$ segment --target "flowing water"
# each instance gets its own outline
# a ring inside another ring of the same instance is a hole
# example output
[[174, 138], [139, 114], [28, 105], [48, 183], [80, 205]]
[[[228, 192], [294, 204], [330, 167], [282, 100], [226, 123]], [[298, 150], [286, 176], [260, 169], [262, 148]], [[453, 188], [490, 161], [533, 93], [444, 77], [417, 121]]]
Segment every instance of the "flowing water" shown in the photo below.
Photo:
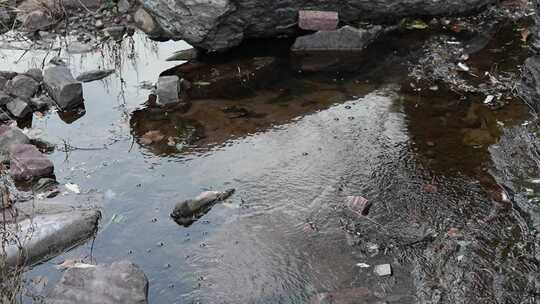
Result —
[[[190, 47], [182, 42], [154, 43], [137, 34], [131, 39], [85, 54], [64, 54], [75, 74], [95, 68], [117, 68], [117, 75], [84, 85], [85, 113], [47, 113], [41, 117], [34, 116], [31, 126], [59, 148], [51, 155], [59, 182], [79, 184], [83, 192], [100, 192], [105, 198], [101, 226], [94, 240], [30, 270], [25, 278], [46, 277], [50, 288], [62, 273], [54, 267], [65, 259], [80, 258], [102, 264], [126, 258], [138, 264], [150, 279], [150, 303], [310, 303], [320, 292], [336, 292], [337, 297], [356, 299], [351, 303], [375, 303], [382, 300], [392, 303], [436, 303], [436, 294], [446, 301], [466, 298], [471, 292], [489, 290], [485, 302], [506, 300], [514, 291], [525, 290], [527, 273], [535, 271], [531, 263], [493, 256], [491, 250], [498, 252], [501, 243], [512, 252], [511, 236], [518, 242], [524, 236], [512, 228], [520, 226], [509, 213], [497, 214], [500, 192], [494, 179], [489, 175], [490, 157], [485, 145], [464, 144], [466, 134], [480, 125], [495, 142], [505, 127], [520, 124], [528, 118], [528, 109], [515, 99], [497, 112], [484, 107], [480, 95], [464, 99], [441, 86], [438, 91], [410, 91], [406, 59], [411, 50], [404, 47], [382, 51], [379, 45], [361, 60], [345, 61], [338, 70], [300, 74], [288, 56], [276, 72], [286, 76], [245, 98], [196, 100], [188, 112], [163, 112], [147, 106], [149, 91], [139, 87], [142, 82], [155, 82], [160, 73], [179, 64], [163, 60], [177, 50]], [[460, 261], [444, 255], [448, 229], [456, 227], [465, 235], [460, 241], [476, 243], [482, 236], [483, 219], [495, 217], [494, 228], [508, 228], [510, 236], [503, 233], [485, 242], [484, 254], [470, 253], [472, 263], [498, 263], [469, 266], [478, 278], [456, 282], [455, 274], [468, 275]], [[190, 227], [179, 226], [168, 216], [177, 201], [193, 197], [206, 190], [237, 188], [233, 198], [215, 207]], [[52, 56], [48, 51], [0, 50], [0, 69], [23, 71], [40, 65]], [[469, 64], [485, 70], [500, 56], [494, 50], [511, 41], [514, 66], [525, 58], [527, 52], [519, 46], [519, 33], [505, 37]], [[486, 274], [476, 268], [491, 269], [506, 262], [512, 266], [499, 271], [520, 270], [510, 285], [503, 279], [498, 281], [505, 294], [493, 294], [497, 280], [488, 280], [494, 287], [477, 286]], [[373, 203], [368, 217], [361, 218], [347, 211], [344, 201], [348, 195], [361, 195]], [[358, 268], [357, 264], [392, 264], [394, 276], [382, 278], [373, 273], [373, 268]], [[141, 136], [156, 129], [174, 141], [144, 145]], [[223, 110], [234, 106], [247, 109], [248, 115], [238, 117]], [[526, 291], [517, 298], [527, 298]]]

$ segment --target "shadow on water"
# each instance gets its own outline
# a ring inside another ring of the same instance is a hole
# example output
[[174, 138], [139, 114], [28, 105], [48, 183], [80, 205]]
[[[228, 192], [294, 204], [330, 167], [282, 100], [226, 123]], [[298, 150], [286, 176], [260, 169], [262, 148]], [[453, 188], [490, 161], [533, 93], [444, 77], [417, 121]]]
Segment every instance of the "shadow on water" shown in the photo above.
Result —
[[[53, 143], [68, 138], [78, 147], [106, 147], [98, 152], [74, 151], [68, 156], [58, 150], [51, 155], [62, 183], [78, 183], [82, 189], [104, 191], [106, 201], [101, 229], [94, 241], [34, 268], [27, 276], [44, 276], [53, 281], [61, 275], [53, 266], [67, 258], [82, 258], [104, 263], [127, 258], [139, 264], [150, 279], [150, 302], [155, 303], [323, 303], [331, 298], [337, 303], [416, 303], [457, 303], [469, 298], [479, 299], [477, 303], [516, 303], [530, 299], [528, 275], [535, 270], [529, 258], [517, 258], [518, 248], [528, 248], [527, 230], [501, 196], [501, 189], [487, 171], [491, 160], [486, 147], [497, 142], [505, 127], [518, 124], [527, 118], [527, 109], [513, 98], [496, 111], [487, 107], [478, 93], [465, 97], [439, 83], [436, 90], [420, 82], [411, 88], [410, 68], [424, 52], [423, 45], [434, 32], [397, 32], [378, 42], [361, 54], [320, 54], [289, 57], [290, 40], [271, 47], [264, 41], [241, 48], [238, 52], [178, 65], [161, 60], [177, 49], [176, 44], [147, 45], [139, 35], [126, 45], [129, 56], [112, 48], [70, 58], [76, 73], [90, 67], [115, 67], [118, 73], [107, 81], [85, 84], [85, 114], [81, 117], [46, 115], [32, 123]], [[202, 190], [232, 188], [238, 191], [229, 201], [217, 205], [191, 227], [180, 227], [168, 217], [176, 201], [196, 196]], [[190, 81], [191, 108], [178, 110], [155, 108], [148, 91], [138, 88], [141, 82], [154, 82], [162, 71], [164, 75], [177, 74]], [[518, 43], [509, 46], [508, 41], [519, 41], [519, 33], [502, 31], [487, 48], [470, 58], [469, 66], [480, 71], [491, 69], [491, 63], [507, 60], [492, 50], [503, 48], [513, 59], [499, 68], [510, 72], [527, 54]], [[363, 195], [373, 204], [368, 216], [359, 216], [344, 205], [347, 195]], [[393, 276], [378, 277], [371, 266], [391, 263]]]

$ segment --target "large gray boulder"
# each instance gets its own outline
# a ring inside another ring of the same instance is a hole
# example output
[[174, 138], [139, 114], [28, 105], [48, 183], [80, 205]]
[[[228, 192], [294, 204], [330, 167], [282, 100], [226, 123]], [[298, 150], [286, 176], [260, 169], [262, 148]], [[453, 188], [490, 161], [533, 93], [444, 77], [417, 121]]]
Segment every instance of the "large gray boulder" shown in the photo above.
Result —
[[319, 0], [306, 0], [302, 1], [292, 0], [272, 1], [262, 0], [141, 0], [142, 4], [169, 37], [180, 40], [185, 40], [193, 46], [213, 51], [222, 51], [238, 45], [243, 39], [254, 38], [274, 37], [282, 35], [290, 35], [297, 32], [298, 12], [304, 10], [335, 11], [339, 13], [340, 22], [349, 23], [361, 20], [378, 21], [418, 16], [451, 15], [469, 13], [495, 1], [491, 0], [343, 0], [339, 1]]
[[99, 209], [102, 205], [102, 197], [98, 195], [68, 195], [42, 200], [38, 199], [24, 202], [18, 202], [11, 207], [0, 220], [0, 222], [10, 233], [6, 234], [7, 244], [5, 248], [6, 264], [11, 267], [22, 266], [31, 266], [52, 258], [80, 244], [95, 234], [101, 214]]
[[148, 281], [143, 271], [136, 265], [128, 261], [120, 261], [109, 265], [105, 265], [77, 267], [71, 268], [66, 271], [60, 281], [45, 300], [46, 304], [64, 304], [68, 303], [89, 304], [144, 304], [148, 303]]
[[61, 65], [55, 65], [48, 67], [44, 70], [43, 81], [46, 89], [50, 95], [62, 110], [68, 110], [76, 108], [83, 104], [83, 94], [82, 83], [76, 80], [69, 69], [65, 66]]
[[6, 248], [7, 260], [7, 264], [11, 266], [24, 265], [32, 265], [36, 263], [53, 257], [79, 244], [83, 241], [91, 237], [95, 232], [101, 215], [99, 211], [72, 211], [63, 213], [40, 215], [20, 221], [15, 224], [8, 224], [7, 229], [13, 231], [17, 231], [16, 235], [20, 242], [20, 246], [14, 245], [10, 245]]

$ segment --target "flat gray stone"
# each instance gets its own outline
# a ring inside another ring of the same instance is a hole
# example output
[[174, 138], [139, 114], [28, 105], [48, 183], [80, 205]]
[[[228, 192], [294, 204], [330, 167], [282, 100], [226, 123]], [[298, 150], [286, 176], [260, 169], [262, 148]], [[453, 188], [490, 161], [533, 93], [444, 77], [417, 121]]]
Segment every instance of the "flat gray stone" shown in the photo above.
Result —
[[297, 38], [292, 48], [292, 51], [297, 52], [330, 51], [362, 51], [372, 42], [376, 39], [383, 30], [381, 26], [376, 26], [368, 30], [358, 29], [350, 26], [346, 26], [334, 31], [320, 31], [316, 33]]
[[54, 164], [34, 146], [29, 144], [14, 144], [9, 148], [10, 164], [10, 174], [14, 180], [18, 180], [23, 181], [36, 179], [42, 177], [52, 176], [54, 172]]
[[115, 262], [110, 265], [100, 265], [81, 268], [74, 267], [67, 270], [59, 282], [45, 300], [46, 304], [65, 304], [69, 303], [88, 304], [144, 304], [148, 303], [148, 281], [143, 271], [136, 265], [128, 261]]
[[158, 98], [157, 100], [157, 104], [162, 105], [166, 105], [178, 103], [180, 102], [179, 94], [181, 89], [180, 86], [180, 80], [178, 76], [162, 76], [158, 79], [157, 86], [157, 94]]
[[21, 98], [16, 98], [6, 104], [6, 107], [9, 112], [16, 118], [20, 119], [26, 117], [30, 114], [32, 113], [32, 111], [29, 105], [26, 101]]

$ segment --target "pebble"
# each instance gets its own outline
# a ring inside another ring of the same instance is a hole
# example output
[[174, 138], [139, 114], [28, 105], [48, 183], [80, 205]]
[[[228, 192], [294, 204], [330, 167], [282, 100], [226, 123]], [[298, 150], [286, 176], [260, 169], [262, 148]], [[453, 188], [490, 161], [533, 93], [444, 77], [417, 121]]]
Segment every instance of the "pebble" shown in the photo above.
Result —
[[385, 276], [389, 276], [392, 275], [392, 269], [390, 264], [383, 264], [379, 265], [376, 265], [374, 268], [374, 273], [381, 277]]

